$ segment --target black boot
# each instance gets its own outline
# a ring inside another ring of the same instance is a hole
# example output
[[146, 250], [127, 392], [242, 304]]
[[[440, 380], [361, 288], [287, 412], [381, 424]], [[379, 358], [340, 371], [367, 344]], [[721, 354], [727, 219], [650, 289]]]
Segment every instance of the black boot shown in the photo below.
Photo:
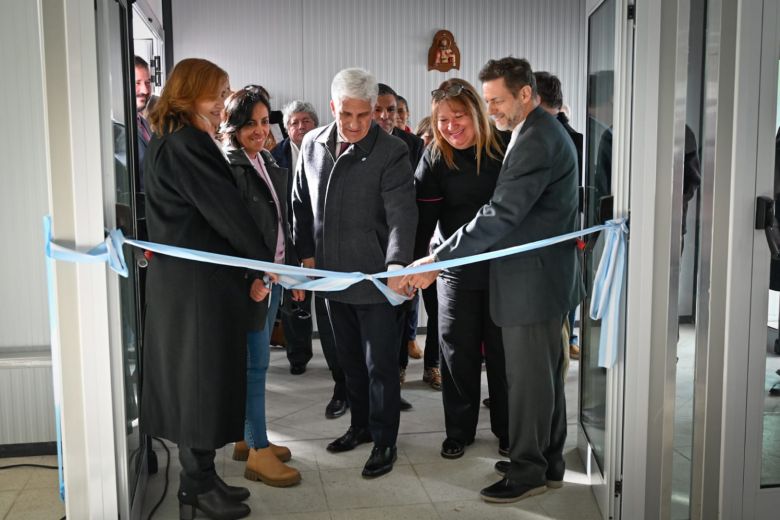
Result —
[[250, 514], [251, 510], [246, 504], [232, 501], [223, 494], [219, 489], [215, 487], [208, 491], [197, 495], [180, 490], [178, 494], [180, 506], [180, 520], [191, 520], [195, 518], [196, 510], [199, 510], [212, 520], [235, 520], [246, 517]]
[[245, 487], [231, 486], [226, 483], [217, 475], [215, 478], [215, 483], [217, 488], [225, 497], [234, 502], [241, 502], [249, 498], [250, 494], [249, 490]]

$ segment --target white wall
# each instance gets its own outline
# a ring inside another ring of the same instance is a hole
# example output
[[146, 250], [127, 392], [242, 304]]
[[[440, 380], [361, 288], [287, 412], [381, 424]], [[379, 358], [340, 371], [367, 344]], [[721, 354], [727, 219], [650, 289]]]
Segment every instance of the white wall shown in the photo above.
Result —
[[[230, 74], [232, 88], [238, 88], [250, 83], [262, 84], [271, 92], [273, 108], [278, 109], [291, 99], [302, 98], [314, 103], [323, 124], [332, 120], [328, 107], [330, 81], [334, 74], [344, 67], [359, 66], [366, 68], [409, 100], [412, 126], [427, 113], [431, 90], [448, 77], [459, 76], [478, 85], [477, 76], [480, 67], [489, 59], [511, 55], [528, 58], [534, 70], [548, 70], [558, 75], [563, 83], [565, 101], [573, 110], [573, 127], [583, 130], [585, 103], [585, 25], [584, 0], [497, 0], [488, 2], [477, 0], [328, 0], [228, 0], [220, 2], [205, 0], [172, 0], [174, 61], [189, 57], [201, 57], [214, 61]], [[452, 31], [461, 53], [462, 69], [444, 73], [427, 70], [427, 53], [435, 32], [441, 28]]]
[[42, 59], [37, 17], [37, 2], [19, 2], [3, 1], [0, 31], [4, 43], [0, 47], [0, 63], [6, 72], [6, 79], [0, 83], [0, 99], [5, 100], [3, 111], [3, 123], [0, 127], [0, 175], [3, 197], [0, 206], [0, 233], [6, 244], [0, 260], [0, 357], [11, 352], [48, 348], [49, 342], [48, 311], [43, 250], [42, 217], [48, 210], [43, 103]]

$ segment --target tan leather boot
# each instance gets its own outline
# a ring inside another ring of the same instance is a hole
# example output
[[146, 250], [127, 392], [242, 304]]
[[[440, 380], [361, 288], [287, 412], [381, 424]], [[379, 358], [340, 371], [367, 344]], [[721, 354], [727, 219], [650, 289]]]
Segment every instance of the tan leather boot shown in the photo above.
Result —
[[269, 446], [276, 457], [282, 462], [288, 462], [291, 458], [291, 452], [288, 448], [283, 446], [279, 446], [269, 442]]
[[249, 456], [247, 461], [244, 475], [246, 479], [254, 481], [259, 480], [268, 485], [276, 487], [284, 487], [291, 486], [300, 482], [301, 478], [299, 471], [286, 465], [280, 461], [269, 446], [268, 448], [258, 449], [250, 449]]
[[243, 440], [235, 443], [233, 452], [232, 459], [238, 461], [247, 461], [249, 454], [249, 448], [247, 443]]
[[[232, 459], [238, 461], [247, 461], [249, 454], [249, 448], [247, 443], [243, 440], [235, 443], [233, 452]], [[291, 452], [287, 447], [279, 446], [269, 442], [269, 446], [276, 457], [282, 462], [288, 462], [291, 458]]]

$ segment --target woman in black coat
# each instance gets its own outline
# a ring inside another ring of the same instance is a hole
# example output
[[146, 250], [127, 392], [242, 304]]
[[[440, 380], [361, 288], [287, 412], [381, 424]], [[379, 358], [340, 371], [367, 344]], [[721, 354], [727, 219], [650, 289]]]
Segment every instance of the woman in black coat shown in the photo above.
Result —
[[[433, 92], [431, 123], [434, 139], [426, 149], [415, 173], [419, 217], [414, 256], [419, 258], [428, 254], [429, 244], [437, 227], [445, 239], [473, 218], [480, 208], [489, 201], [495, 188], [509, 135], [498, 131], [490, 124], [482, 98], [469, 83], [462, 79], [454, 78], [444, 82]], [[501, 329], [491, 319], [489, 307], [489, 266], [486, 262], [443, 270], [437, 281], [439, 342], [441, 353], [441, 372], [446, 434], [441, 450], [442, 457], [452, 459], [462, 456], [466, 446], [474, 441], [478, 421], [481, 385], [481, 365], [484, 354], [489, 384], [491, 428], [499, 440], [499, 454], [508, 451], [507, 389]], [[427, 273], [411, 277], [420, 280], [427, 278]]]
[[[243, 269], [186, 260], [156, 254], [148, 267], [140, 426], [143, 433], [163, 437], [177, 443], [182, 468], [179, 495], [181, 518], [192, 518], [196, 507], [214, 519], [245, 518], [251, 511], [242, 501], [249, 497], [248, 489], [228, 486], [217, 476], [214, 465], [215, 449], [243, 437], [246, 384], [246, 336], [251, 300], [259, 301], [269, 295], [259, 273], [250, 274]], [[274, 252], [258, 237], [259, 233], [214, 137], [229, 89], [227, 73], [214, 64], [202, 59], [187, 59], [177, 63], [149, 119], [155, 134], [145, 156], [146, 214], [150, 241], [204, 251], [271, 261]]]
[[[233, 177], [259, 231], [256, 239], [274, 252], [274, 262], [298, 265], [293, 251], [287, 215], [287, 170], [277, 166], [271, 154], [263, 149], [270, 131], [270, 106], [262, 88], [249, 86], [234, 93], [227, 101], [221, 132], [225, 152]], [[270, 359], [270, 337], [282, 294], [282, 287], [276, 283], [271, 290], [269, 303], [261, 302], [252, 314], [247, 340], [247, 393], [244, 443], [236, 443], [233, 459], [247, 461], [244, 476], [250, 480], [260, 480], [269, 485], [281, 487], [297, 484], [302, 478], [297, 470], [283, 464], [292, 457], [289, 449], [270, 443], [267, 436], [265, 409], [265, 382]], [[303, 291], [292, 290], [292, 298], [297, 301], [303, 300]]]

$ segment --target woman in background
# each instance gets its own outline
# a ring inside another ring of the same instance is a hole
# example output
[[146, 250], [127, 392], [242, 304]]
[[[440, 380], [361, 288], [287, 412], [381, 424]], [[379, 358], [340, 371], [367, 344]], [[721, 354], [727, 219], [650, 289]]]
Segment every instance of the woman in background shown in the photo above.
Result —
[[[247, 488], [227, 486], [215, 472], [215, 450], [243, 437], [244, 407], [246, 392], [246, 333], [251, 301], [261, 301], [269, 294], [259, 272], [250, 275], [243, 269], [198, 262], [157, 254], [148, 266], [143, 361], [144, 382], [141, 405], [140, 429], [144, 434], [166, 438], [178, 445], [181, 472], [178, 496], [181, 518], [194, 518], [196, 507], [212, 519], [227, 520], [248, 517], [251, 508], [241, 502], [250, 496]], [[186, 59], [176, 64], [149, 119], [154, 133], [145, 157], [146, 213], [149, 241], [198, 250], [271, 261], [274, 253], [258, 237], [259, 231], [238, 190], [228, 166], [214, 138], [229, 87], [226, 71], [205, 59]]]
[[[221, 128], [224, 150], [237, 186], [259, 231], [255, 238], [274, 252], [273, 262], [298, 265], [292, 248], [287, 215], [287, 170], [277, 166], [270, 153], [263, 148], [270, 131], [270, 105], [262, 87], [248, 86], [231, 95], [226, 104], [224, 121]], [[289, 449], [270, 443], [267, 436], [265, 408], [265, 386], [270, 357], [270, 337], [283, 290], [279, 284], [273, 284], [269, 304], [260, 303], [255, 308], [247, 337], [247, 385], [245, 442], [237, 443], [233, 455], [234, 460], [247, 460], [244, 476], [250, 480], [259, 480], [271, 486], [283, 487], [297, 484], [302, 479], [299, 471], [284, 464], [292, 457]], [[293, 299], [300, 302], [303, 298], [303, 291], [292, 290]]]
[[[434, 139], [426, 149], [415, 174], [419, 215], [415, 252], [417, 258], [429, 255], [429, 244], [437, 225], [444, 239], [471, 220], [481, 207], [489, 201], [495, 189], [509, 135], [496, 130], [490, 123], [484, 102], [473, 86], [464, 80], [453, 78], [442, 83], [432, 94], [431, 126]], [[439, 340], [441, 351], [441, 367], [446, 436], [441, 449], [442, 457], [452, 459], [462, 457], [466, 446], [474, 441], [478, 420], [480, 401], [482, 352], [483, 344], [491, 401], [490, 413], [492, 430], [499, 440], [499, 454], [508, 454], [507, 388], [501, 330], [491, 319], [489, 305], [489, 265], [483, 262], [444, 270], [437, 279]], [[424, 273], [410, 277], [413, 286], [426, 287], [436, 273]]]

